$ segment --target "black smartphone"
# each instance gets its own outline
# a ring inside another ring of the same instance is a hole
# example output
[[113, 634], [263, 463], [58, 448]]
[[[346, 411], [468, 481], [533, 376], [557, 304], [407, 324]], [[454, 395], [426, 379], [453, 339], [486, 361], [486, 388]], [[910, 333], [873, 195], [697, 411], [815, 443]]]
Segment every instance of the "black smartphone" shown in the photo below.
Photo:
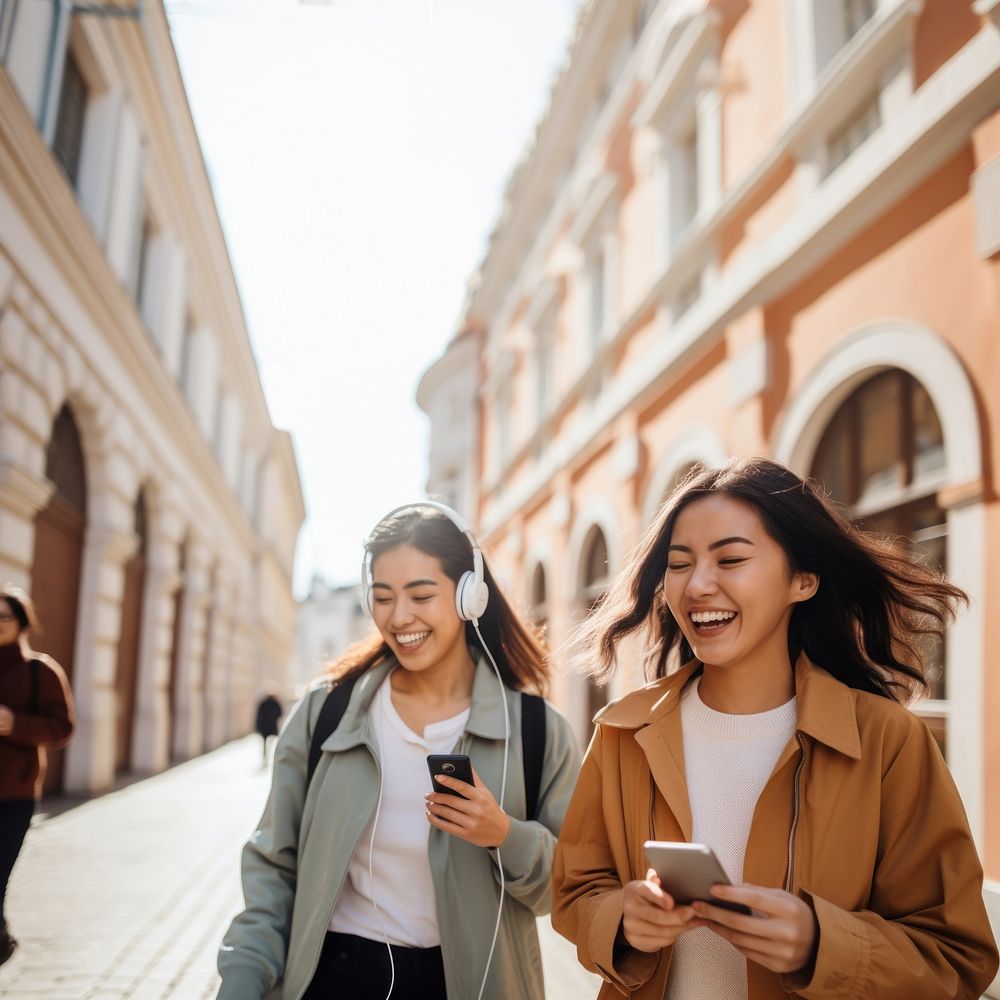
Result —
[[655, 870], [665, 891], [669, 893], [678, 904], [686, 905], [696, 901], [704, 901], [716, 906], [751, 916], [751, 911], [746, 905], [721, 900], [713, 896], [710, 891], [712, 885], [720, 884], [727, 885], [731, 884], [714, 852], [704, 844], [680, 842], [646, 841], [644, 846], [647, 863]]
[[469, 756], [464, 754], [431, 754], [426, 757], [433, 790], [437, 792], [462, 796], [459, 792], [435, 781], [435, 776], [440, 774], [455, 778], [469, 784], [474, 784], [471, 761]]

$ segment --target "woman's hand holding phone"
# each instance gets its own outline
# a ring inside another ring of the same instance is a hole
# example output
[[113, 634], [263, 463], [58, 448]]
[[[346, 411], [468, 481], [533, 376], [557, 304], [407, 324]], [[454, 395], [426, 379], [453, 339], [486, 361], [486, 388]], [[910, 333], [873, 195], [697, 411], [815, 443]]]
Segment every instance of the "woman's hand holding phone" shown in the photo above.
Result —
[[458, 779], [439, 774], [434, 779], [443, 786], [458, 794], [435, 792], [428, 793], [425, 798], [428, 821], [435, 827], [481, 847], [494, 848], [501, 846], [509, 833], [511, 821], [473, 768], [472, 772], [474, 781], [472, 785]]
[[712, 894], [726, 901], [744, 904], [755, 912], [751, 917], [700, 901], [691, 905], [703, 924], [728, 941], [748, 959], [777, 973], [795, 973], [814, 964], [819, 932], [814, 911], [804, 900], [783, 890], [743, 884], [736, 886], [717, 885], [711, 888]]
[[644, 880], [631, 881], [625, 885], [622, 929], [626, 942], [637, 951], [653, 952], [673, 944], [679, 935], [688, 930], [705, 925], [706, 921], [699, 918], [691, 905], [678, 906], [670, 895], [664, 890], [654, 869], [650, 868]]

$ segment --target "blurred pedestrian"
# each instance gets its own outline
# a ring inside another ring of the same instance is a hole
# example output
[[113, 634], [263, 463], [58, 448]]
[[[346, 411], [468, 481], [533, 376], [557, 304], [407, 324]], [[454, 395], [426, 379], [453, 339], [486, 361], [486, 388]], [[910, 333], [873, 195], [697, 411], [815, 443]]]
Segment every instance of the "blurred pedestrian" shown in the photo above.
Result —
[[[773, 461], [754, 458], [691, 474], [672, 494], [631, 565], [619, 579], [589, 627], [589, 651], [607, 677], [623, 638], [644, 628], [653, 682], [603, 709], [556, 849], [552, 924], [577, 945], [581, 962], [605, 976], [601, 999], [626, 995], [641, 1000], [722, 997], [779, 1000], [788, 996], [974, 1000], [989, 986], [997, 969], [997, 952], [984, 904], [982, 868], [958, 792], [931, 731], [905, 704], [928, 687], [924, 663], [929, 640], [940, 640], [964, 594], [936, 570], [847, 523], [816, 487]], [[703, 887], [693, 899], [675, 899], [666, 869], [663, 882], [643, 858], [645, 840], [700, 843], [714, 850], [730, 883]]]
[[262, 760], [266, 766], [267, 760], [268, 739], [278, 736], [279, 724], [283, 711], [281, 704], [274, 694], [268, 693], [257, 706], [255, 729], [262, 739]]
[[[393, 511], [375, 526], [366, 544], [363, 588], [378, 632], [334, 665], [327, 682], [313, 686], [292, 713], [278, 740], [270, 796], [258, 829], [244, 848], [242, 864], [245, 910], [235, 918], [220, 949], [221, 1000], [260, 1000], [278, 982], [285, 998], [348, 997], [359, 1000], [540, 1000], [544, 996], [536, 917], [549, 912], [551, 854], [578, 771], [579, 755], [568, 722], [537, 694], [546, 688], [551, 669], [544, 651], [506, 600], [459, 515], [444, 506], [421, 503]], [[433, 786], [427, 770], [442, 765]]]
[[73, 702], [68, 680], [61, 667], [51, 658], [33, 651], [28, 644], [28, 635], [37, 625], [33, 603], [24, 591], [10, 584], [0, 587], [0, 965], [7, 961], [18, 946], [8, 927], [4, 907], [7, 885], [42, 790], [46, 767], [46, 747], [61, 747], [69, 741], [73, 728]]

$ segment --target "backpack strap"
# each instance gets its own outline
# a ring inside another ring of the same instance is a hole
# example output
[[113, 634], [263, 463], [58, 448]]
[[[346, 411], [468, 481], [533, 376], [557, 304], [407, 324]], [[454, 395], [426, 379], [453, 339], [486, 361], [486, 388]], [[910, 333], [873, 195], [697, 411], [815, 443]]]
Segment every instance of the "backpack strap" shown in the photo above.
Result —
[[28, 662], [30, 677], [30, 690], [27, 710], [29, 714], [38, 714], [39, 706], [40, 668], [43, 664], [37, 659], [33, 659]]
[[546, 741], [546, 708], [542, 697], [521, 692], [521, 737], [526, 809], [526, 820], [534, 820], [537, 816]]
[[[540, 793], [546, 738], [546, 726], [545, 703], [541, 697], [521, 692], [521, 736], [526, 808], [526, 818], [531, 821], [536, 818]], [[346, 710], [357, 676], [347, 678], [336, 684], [326, 696], [311, 737], [307, 770], [307, 787], [319, 762], [322, 744], [335, 732]]]
[[322, 753], [321, 747], [327, 738], [335, 732], [347, 708], [352, 690], [357, 679], [356, 675], [344, 679], [335, 684], [326, 697], [314, 728], [310, 743], [307, 772], [307, 787], [311, 780]]

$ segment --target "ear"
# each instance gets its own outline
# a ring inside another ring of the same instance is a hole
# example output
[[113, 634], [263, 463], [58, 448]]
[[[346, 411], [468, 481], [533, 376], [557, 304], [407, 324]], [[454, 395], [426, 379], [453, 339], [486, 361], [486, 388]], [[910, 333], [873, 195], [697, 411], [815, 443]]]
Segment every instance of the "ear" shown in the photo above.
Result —
[[791, 602], [800, 603], [810, 600], [816, 593], [820, 583], [819, 577], [816, 573], [804, 572], [798, 572], [794, 574], [791, 586]]

